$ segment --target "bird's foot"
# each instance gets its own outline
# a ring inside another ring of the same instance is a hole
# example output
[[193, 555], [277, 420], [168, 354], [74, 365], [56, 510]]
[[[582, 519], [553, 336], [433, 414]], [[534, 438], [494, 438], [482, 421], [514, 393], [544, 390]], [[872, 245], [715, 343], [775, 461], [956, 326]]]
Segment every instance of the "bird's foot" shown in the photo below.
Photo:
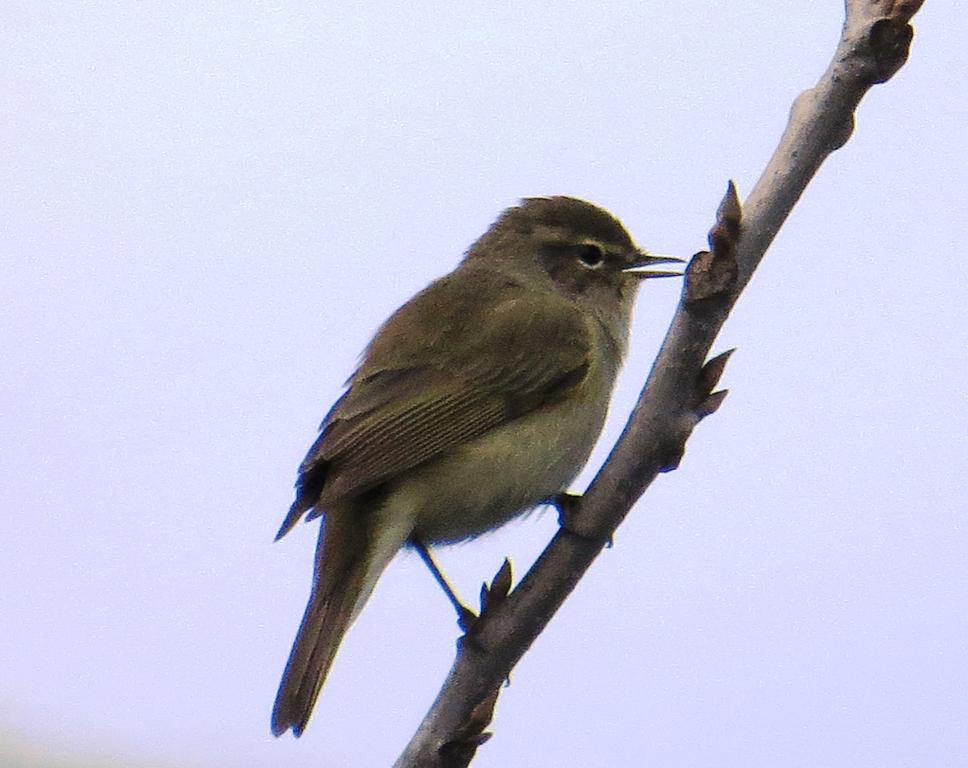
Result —
[[582, 539], [610, 548], [613, 544], [612, 532], [604, 533], [589, 524], [581, 515], [582, 495], [561, 492], [547, 501], [558, 510], [560, 527], [567, 532]]

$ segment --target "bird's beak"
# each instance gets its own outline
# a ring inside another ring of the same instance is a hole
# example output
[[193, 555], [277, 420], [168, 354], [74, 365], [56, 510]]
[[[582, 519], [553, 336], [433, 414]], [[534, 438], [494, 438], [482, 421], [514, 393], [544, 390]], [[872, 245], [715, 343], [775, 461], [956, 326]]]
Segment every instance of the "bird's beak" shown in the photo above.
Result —
[[670, 263], [684, 263], [683, 259], [666, 255], [655, 254], [651, 254], [644, 252], [639, 252], [634, 263], [630, 266], [623, 269], [622, 272], [642, 279], [661, 277], [668, 277], [683, 276], [680, 272], [650, 270], [649, 267], [659, 264]]

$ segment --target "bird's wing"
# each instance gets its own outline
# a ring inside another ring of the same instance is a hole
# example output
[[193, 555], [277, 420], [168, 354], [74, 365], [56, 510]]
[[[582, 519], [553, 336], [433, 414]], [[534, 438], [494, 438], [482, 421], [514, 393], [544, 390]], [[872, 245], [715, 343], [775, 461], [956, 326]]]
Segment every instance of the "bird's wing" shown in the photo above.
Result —
[[516, 286], [482, 281], [479, 299], [469, 311], [454, 295], [448, 276], [415, 297], [376, 335], [349, 387], [324, 420], [319, 436], [301, 465], [297, 485], [297, 497], [278, 535], [285, 534], [306, 511], [317, 508], [309, 517], [316, 517], [332, 500], [356, 496], [444, 452], [563, 395], [583, 379], [589, 367], [590, 329], [572, 304], [551, 293], [536, 296]]

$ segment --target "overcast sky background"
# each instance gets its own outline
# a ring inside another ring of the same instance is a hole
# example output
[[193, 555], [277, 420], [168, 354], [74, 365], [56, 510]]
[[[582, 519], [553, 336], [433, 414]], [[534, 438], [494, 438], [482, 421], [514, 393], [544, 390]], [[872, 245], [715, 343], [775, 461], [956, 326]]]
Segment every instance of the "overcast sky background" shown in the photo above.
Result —
[[[0, 469], [0, 757], [5, 765], [58, 765], [56, 758], [184, 768], [387, 766], [403, 748], [451, 665], [457, 632], [449, 605], [415, 556], [399, 556], [344, 644], [304, 738], [272, 738], [268, 726], [271, 702], [308, 593], [315, 528], [300, 528], [277, 545], [271, 540], [291, 500], [295, 469], [368, 338], [391, 309], [456, 264], [467, 245], [521, 195], [575, 194], [610, 208], [648, 249], [687, 256], [700, 248], [728, 178], [746, 195], [773, 149], [793, 98], [824, 71], [841, 29], [842, 2], [449, 3], [368, 2], [307, 11], [302, 3], [4, 3], [0, 12], [0, 426], [4, 448]], [[827, 162], [789, 219], [715, 347], [738, 347], [724, 378], [731, 396], [694, 434], [680, 471], [659, 478], [502, 691], [493, 731], [475, 766], [952, 766], [968, 755], [968, 407], [968, 322], [965, 244], [968, 103], [963, 9], [933, 0], [919, 13], [910, 63], [862, 103], [853, 139]], [[483, 540], [440, 552], [441, 563], [469, 600], [509, 553], [519, 576], [556, 529], [554, 514], [533, 515]], [[617, 436], [677, 302], [677, 283], [646, 284], [608, 428], [579, 489]]]

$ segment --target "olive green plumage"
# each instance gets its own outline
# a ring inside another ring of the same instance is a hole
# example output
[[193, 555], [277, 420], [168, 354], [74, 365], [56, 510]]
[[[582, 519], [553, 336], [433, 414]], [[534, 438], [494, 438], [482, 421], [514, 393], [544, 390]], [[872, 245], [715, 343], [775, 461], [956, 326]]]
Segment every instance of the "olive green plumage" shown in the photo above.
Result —
[[409, 542], [444, 543], [470, 538], [498, 526], [567, 487], [587, 459], [604, 423], [609, 397], [624, 354], [633, 302], [641, 278], [656, 275], [640, 268], [667, 260], [639, 251], [616, 218], [587, 202], [567, 197], [531, 198], [504, 212], [451, 273], [434, 282], [394, 313], [375, 335], [342, 396], [326, 416], [319, 435], [299, 469], [296, 498], [277, 536], [285, 535], [301, 518], [325, 517], [317, 550], [312, 593], [280, 686], [272, 718], [272, 733], [302, 733], [342, 637], [395, 553]]

